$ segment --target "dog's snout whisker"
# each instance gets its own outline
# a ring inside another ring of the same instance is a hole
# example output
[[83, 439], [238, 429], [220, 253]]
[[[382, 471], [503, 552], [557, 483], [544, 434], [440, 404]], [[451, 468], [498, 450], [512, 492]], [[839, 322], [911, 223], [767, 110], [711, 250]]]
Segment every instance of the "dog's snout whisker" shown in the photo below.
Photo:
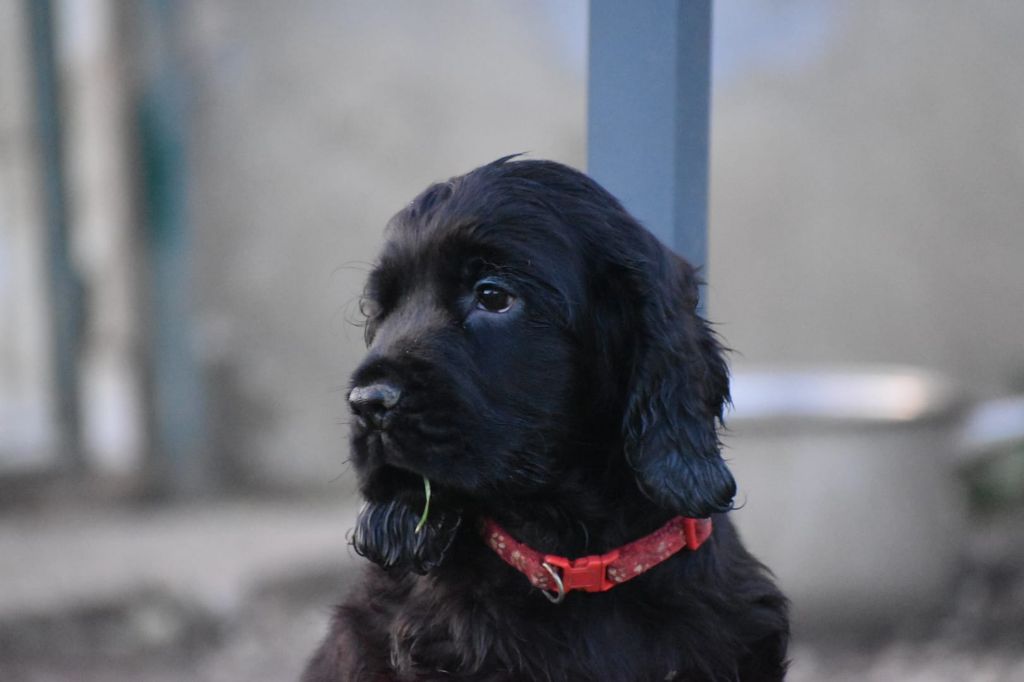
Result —
[[353, 411], [366, 419], [378, 428], [383, 428], [386, 424], [386, 418], [398, 403], [401, 397], [401, 390], [397, 387], [387, 383], [380, 382], [364, 386], [358, 386], [352, 389], [348, 397], [349, 403]]

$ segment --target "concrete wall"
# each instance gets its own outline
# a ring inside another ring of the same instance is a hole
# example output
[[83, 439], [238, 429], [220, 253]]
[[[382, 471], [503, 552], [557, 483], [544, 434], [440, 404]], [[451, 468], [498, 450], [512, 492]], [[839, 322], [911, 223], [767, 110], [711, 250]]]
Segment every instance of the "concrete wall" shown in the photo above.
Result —
[[[388, 216], [426, 184], [515, 150], [583, 165], [584, 75], [566, 59], [550, 16], [534, 3], [247, 3], [221, 0], [191, 4], [195, 91], [195, 192], [200, 338], [213, 379], [213, 409], [225, 470], [246, 479], [298, 484], [329, 482], [346, 471], [344, 390], [348, 373], [362, 352], [355, 301]], [[1021, 89], [1013, 87], [1013, 66], [1024, 58], [1016, 33], [1024, 18], [1013, 3], [891, 3], [831, 2], [813, 53], [804, 59], [766, 57], [717, 82], [713, 113], [710, 313], [735, 354], [735, 364], [905, 362], [949, 372], [978, 395], [1006, 391], [1024, 372], [1024, 271], [1017, 262], [1024, 251]], [[729, 36], [757, 35], [766, 10], [759, 13], [718, 12], [716, 60], [744, 47]]]
[[[365, 2], [194, 0], [179, 5], [189, 93], [191, 218], [195, 231], [192, 282], [194, 345], [204, 369], [216, 471], [224, 483], [278, 487], [334, 486], [347, 475], [344, 386], [363, 350], [356, 301], [388, 218], [426, 184], [518, 150], [584, 166], [585, 77], [580, 43], [586, 19], [585, 2]], [[990, 0], [968, 3], [793, 0], [775, 5], [741, 0], [717, 7], [715, 34], [709, 313], [742, 364], [904, 362], [948, 372], [980, 396], [1018, 387], [1024, 370], [1024, 227], [1022, 90], [1016, 86], [1024, 13], [1018, 4]], [[2, 5], [0, 103], [2, 261], [0, 364], [3, 410], [30, 385], [46, 431], [46, 311], [31, 260], [8, 258], [15, 235], [42, 244], [25, 184], [32, 153], [22, 63], [25, 34], [12, 19], [17, 4]], [[78, 257], [96, 302], [83, 362], [101, 391], [106, 367], [119, 377], [122, 404], [137, 380], [119, 363], [137, 343], [126, 317], [133, 264], [109, 259], [132, 246], [127, 207], [73, 202]], [[94, 138], [70, 142], [71, 177], [90, 197], [102, 196], [93, 181], [127, 173], [115, 157], [98, 153], [117, 111], [116, 67], [102, 48], [68, 31], [67, 95], [77, 111], [67, 122], [95, 130]], [[91, 413], [97, 462], [130, 467], [132, 437], [103, 440], [104, 414]], [[116, 236], [122, 246], [97, 250], [97, 235]], [[87, 3], [61, 3], [68, 22]], [[125, 121], [122, 138], [136, 134]]]
[[730, 345], [738, 350], [736, 364], [772, 362], [907, 362], [947, 371], [977, 394], [999, 393], [1024, 382], [1024, 121], [1024, 93], [1017, 70], [1024, 61], [1024, 4], [1000, 2], [858, 2], [831, 2], [833, 26], [819, 54], [799, 65], [754, 67], [728, 89], [719, 89], [714, 103], [711, 224], [710, 311]]
[[584, 115], [583, 72], [573, 73], [542, 10], [536, 3], [496, 2], [255, 3], [227, 0], [204, 0], [190, 3], [194, 42], [190, 47], [195, 82], [193, 159], [199, 344], [211, 377], [211, 418], [224, 473], [248, 483], [268, 482], [276, 486], [332, 484], [347, 471], [345, 385], [363, 349], [356, 301], [388, 218], [430, 182], [454, 175], [505, 154], [521, 151], [583, 165]]

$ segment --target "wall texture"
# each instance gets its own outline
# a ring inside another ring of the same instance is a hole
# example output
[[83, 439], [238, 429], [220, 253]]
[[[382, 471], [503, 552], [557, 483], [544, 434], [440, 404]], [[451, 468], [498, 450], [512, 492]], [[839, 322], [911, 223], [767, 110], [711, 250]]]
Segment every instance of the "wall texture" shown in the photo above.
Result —
[[518, 2], [253, 3], [228, 0], [201, 1], [190, 3], [192, 74], [195, 80], [193, 160], [198, 344], [210, 373], [210, 416], [224, 475], [248, 483], [271, 482], [276, 485], [330, 484], [346, 472], [346, 377], [363, 352], [356, 300], [388, 219], [426, 185], [509, 153], [521, 151], [583, 165], [584, 98], [582, 73], [573, 73], [538, 5]]

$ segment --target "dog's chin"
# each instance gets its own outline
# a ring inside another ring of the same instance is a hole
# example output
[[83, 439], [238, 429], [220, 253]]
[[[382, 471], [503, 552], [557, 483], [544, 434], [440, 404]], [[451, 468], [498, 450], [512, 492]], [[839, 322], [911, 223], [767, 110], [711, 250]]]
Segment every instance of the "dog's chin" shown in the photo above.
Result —
[[415, 509], [403, 500], [394, 500], [387, 502], [367, 502], [359, 513], [353, 538], [355, 552], [389, 570], [414, 572], [420, 574], [426, 574], [443, 563], [462, 523], [462, 515], [456, 511], [437, 509], [432, 509], [425, 523], [419, 527], [422, 509]]
[[364, 495], [367, 500], [358, 515], [352, 539], [354, 550], [360, 555], [387, 569], [425, 574], [443, 563], [462, 524], [463, 512], [442, 492], [432, 495], [429, 512], [422, 524], [426, 499], [424, 493], [413, 484], [422, 481], [418, 475], [393, 470], [375, 477], [374, 485], [364, 485]]

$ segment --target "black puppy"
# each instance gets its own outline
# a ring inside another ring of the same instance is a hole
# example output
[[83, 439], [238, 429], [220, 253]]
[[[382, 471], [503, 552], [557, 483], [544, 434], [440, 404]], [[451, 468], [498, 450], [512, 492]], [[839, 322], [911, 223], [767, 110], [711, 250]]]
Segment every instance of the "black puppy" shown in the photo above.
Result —
[[659, 243], [612, 196], [588, 177], [559, 163], [502, 159], [428, 188], [391, 221], [386, 245], [364, 291], [368, 356], [352, 377], [352, 455], [365, 501], [354, 535], [355, 550], [376, 564], [337, 611], [330, 632], [304, 673], [308, 682], [363, 680], [726, 681], [783, 679], [788, 631], [786, 600], [741, 543], [727, 517], [736, 486], [719, 453], [717, 427], [729, 389], [721, 345], [697, 313], [698, 281], [693, 268]]

